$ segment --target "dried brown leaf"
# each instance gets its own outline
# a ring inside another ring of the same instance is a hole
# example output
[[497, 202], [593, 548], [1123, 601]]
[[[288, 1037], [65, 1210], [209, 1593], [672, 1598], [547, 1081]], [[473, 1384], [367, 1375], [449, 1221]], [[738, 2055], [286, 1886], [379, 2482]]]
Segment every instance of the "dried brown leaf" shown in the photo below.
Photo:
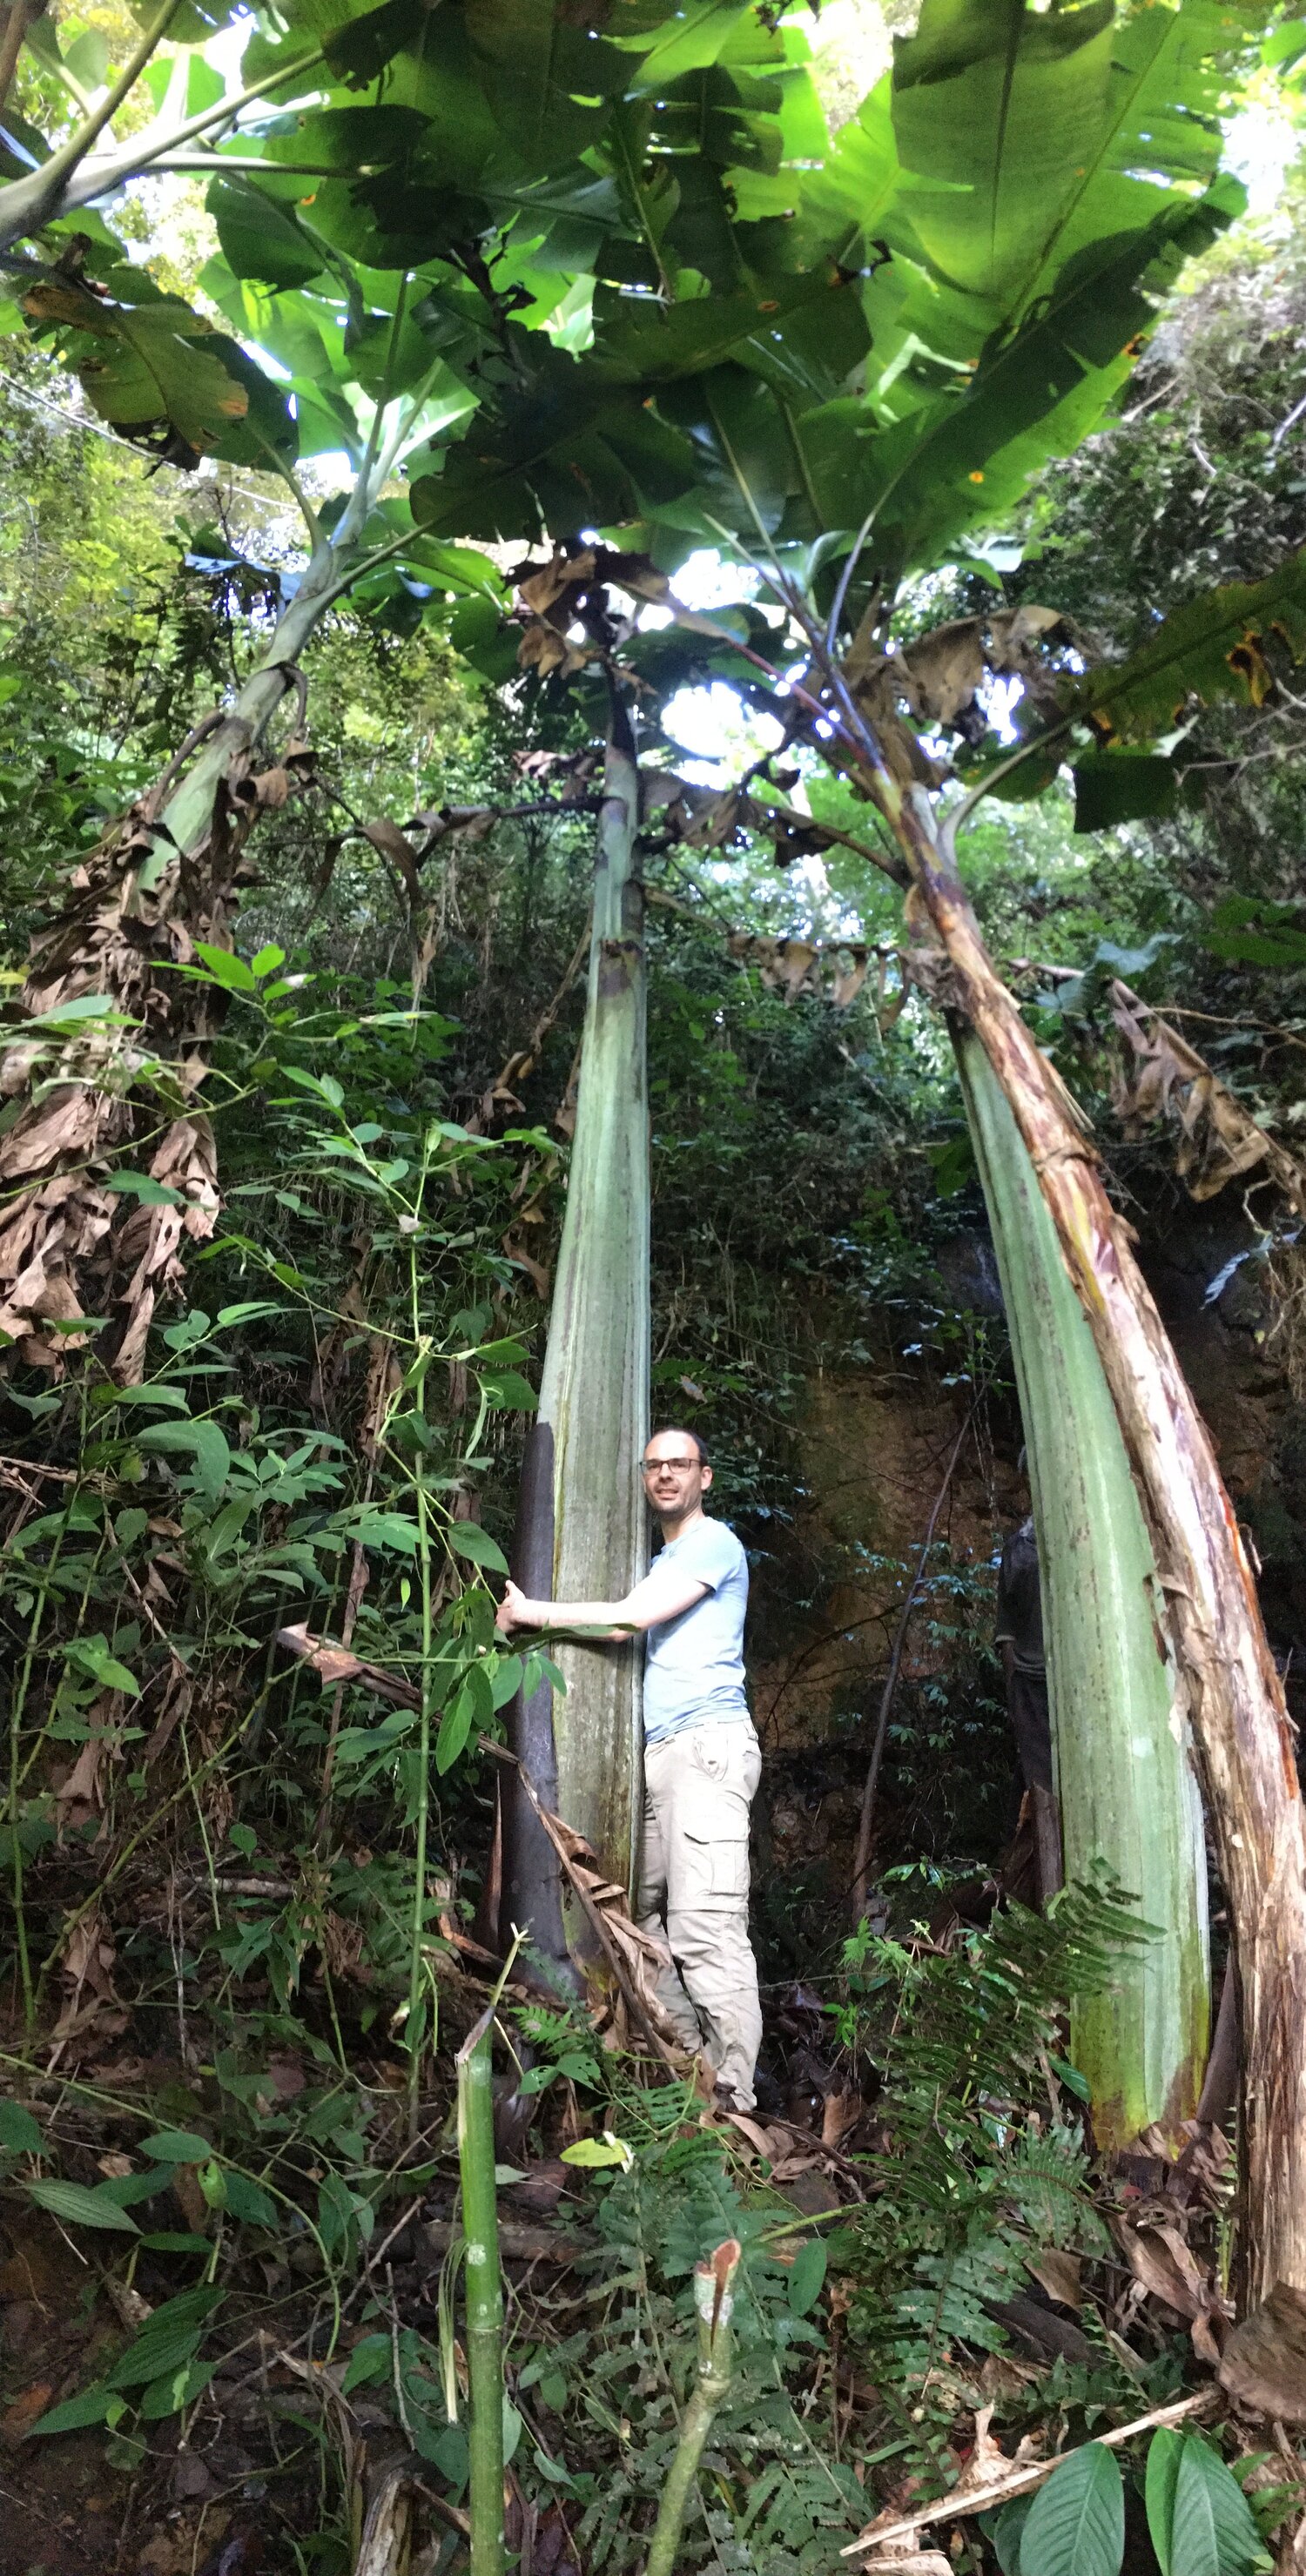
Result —
[[867, 950], [858, 949], [851, 952], [847, 964], [840, 958], [836, 965], [830, 998], [836, 1008], [847, 1008], [858, 995], [866, 981], [869, 969], [870, 955]]
[[1299, 1214], [1306, 1218], [1306, 1170], [1249, 1114], [1180, 1033], [1121, 982], [1111, 985], [1113, 1018], [1130, 1051], [1131, 1060], [1114, 1086], [1113, 1097], [1127, 1134], [1137, 1136], [1158, 1120], [1166, 1117], [1181, 1130], [1175, 1169], [1197, 1201], [1214, 1196], [1230, 1181], [1262, 1164]]
[[1306, 2423], [1306, 2292], [1281, 2281], [1259, 2307], [1232, 2329], [1219, 2362], [1219, 2383], [1237, 2403], [1270, 2419], [1286, 2423]]
[[1083, 2302], [1080, 2281], [1080, 2257], [1059, 2248], [1048, 2248], [1025, 2258], [1027, 2270], [1051, 2298], [1077, 2311], [1081, 2310]]

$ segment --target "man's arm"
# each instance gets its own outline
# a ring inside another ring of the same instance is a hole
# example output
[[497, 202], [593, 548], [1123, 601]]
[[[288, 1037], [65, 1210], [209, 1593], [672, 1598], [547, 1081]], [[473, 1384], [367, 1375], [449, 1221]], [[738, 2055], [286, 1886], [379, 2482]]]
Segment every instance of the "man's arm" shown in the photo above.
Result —
[[563, 1603], [528, 1599], [512, 1581], [508, 1581], [495, 1624], [506, 1634], [518, 1628], [599, 1628], [617, 1640], [677, 1616], [703, 1598], [712, 1587], [687, 1573], [657, 1566], [620, 1602]]

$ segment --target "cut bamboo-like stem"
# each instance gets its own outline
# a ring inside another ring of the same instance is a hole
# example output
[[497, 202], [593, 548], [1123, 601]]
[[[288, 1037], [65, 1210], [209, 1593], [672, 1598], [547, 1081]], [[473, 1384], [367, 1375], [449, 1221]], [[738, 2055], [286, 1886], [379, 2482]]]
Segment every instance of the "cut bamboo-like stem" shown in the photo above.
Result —
[[465, 2248], [464, 2270], [469, 2409], [469, 2495], [471, 2576], [504, 2576], [503, 2313], [497, 2223], [492, 2085], [492, 2011], [487, 2011], [473, 2028], [456, 2059], [458, 2087], [458, 2130]]
[[1071, 2053], [1090, 2085], [1095, 2139], [1103, 2152], [1125, 2148], [1153, 2123], [1175, 2135], [1197, 2109], [1209, 2037], [1209, 1987], [1205, 1855], [1200, 1802], [1163, 1646], [1165, 1607], [1115, 1408], [1026, 1147], [996, 1076], [975, 1033], [958, 1020], [952, 1034], [1002, 1282], [1028, 1452], [1038, 1542], [1055, 1769], [1067, 1879], [1085, 1884], [1101, 1860], [1119, 1885], [1140, 1898], [1140, 1917], [1163, 1937], [1117, 1957], [1111, 1989], [1073, 2007]]
[[689, 2496], [713, 2420], [729, 2389], [733, 2371], [733, 2339], [731, 2331], [734, 2280], [742, 2248], [734, 2238], [723, 2242], [706, 2261], [695, 2268], [694, 2288], [699, 2340], [698, 2374], [664, 2488], [647, 2564], [646, 2576], [674, 2576], [678, 2548]]

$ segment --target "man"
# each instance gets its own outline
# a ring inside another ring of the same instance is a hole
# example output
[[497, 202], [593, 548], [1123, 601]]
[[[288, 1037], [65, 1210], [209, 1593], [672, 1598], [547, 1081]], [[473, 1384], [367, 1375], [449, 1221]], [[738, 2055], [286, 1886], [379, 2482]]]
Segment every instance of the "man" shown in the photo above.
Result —
[[637, 1916], [642, 1928], [667, 1943], [671, 1958], [657, 1991], [685, 2047], [705, 2051], [717, 2077], [717, 2096], [732, 2107], [751, 2109], [761, 2022], [756, 1966], [748, 1936], [748, 1821], [762, 1763], [744, 1692], [743, 1635], [748, 1593], [747, 1561], [735, 1533], [703, 1511], [713, 1472], [697, 1433], [673, 1427], [650, 1439], [641, 1465], [646, 1493], [661, 1525], [663, 1547], [649, 1574], [621, 1602], [561, 1603], [529, 1600], [509, 1581], [498, 1616], [499, 1628], [607, 1628], [615, 1638], [644, 1633], [645, 1802]]

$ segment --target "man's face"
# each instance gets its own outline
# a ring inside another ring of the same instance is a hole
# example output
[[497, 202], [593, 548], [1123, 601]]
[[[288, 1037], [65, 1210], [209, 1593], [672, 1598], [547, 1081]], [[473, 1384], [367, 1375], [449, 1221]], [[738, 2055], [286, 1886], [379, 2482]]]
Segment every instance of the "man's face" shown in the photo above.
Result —
[[655, 1434], [644, 1452], [644, 1484], [651, 1506], [664, 1521], [686, 1517], [700, 1507], [703, 1496], [712, 1483], [712, 1469], [701, 1462], [693, 1438], [680, 1431]]

